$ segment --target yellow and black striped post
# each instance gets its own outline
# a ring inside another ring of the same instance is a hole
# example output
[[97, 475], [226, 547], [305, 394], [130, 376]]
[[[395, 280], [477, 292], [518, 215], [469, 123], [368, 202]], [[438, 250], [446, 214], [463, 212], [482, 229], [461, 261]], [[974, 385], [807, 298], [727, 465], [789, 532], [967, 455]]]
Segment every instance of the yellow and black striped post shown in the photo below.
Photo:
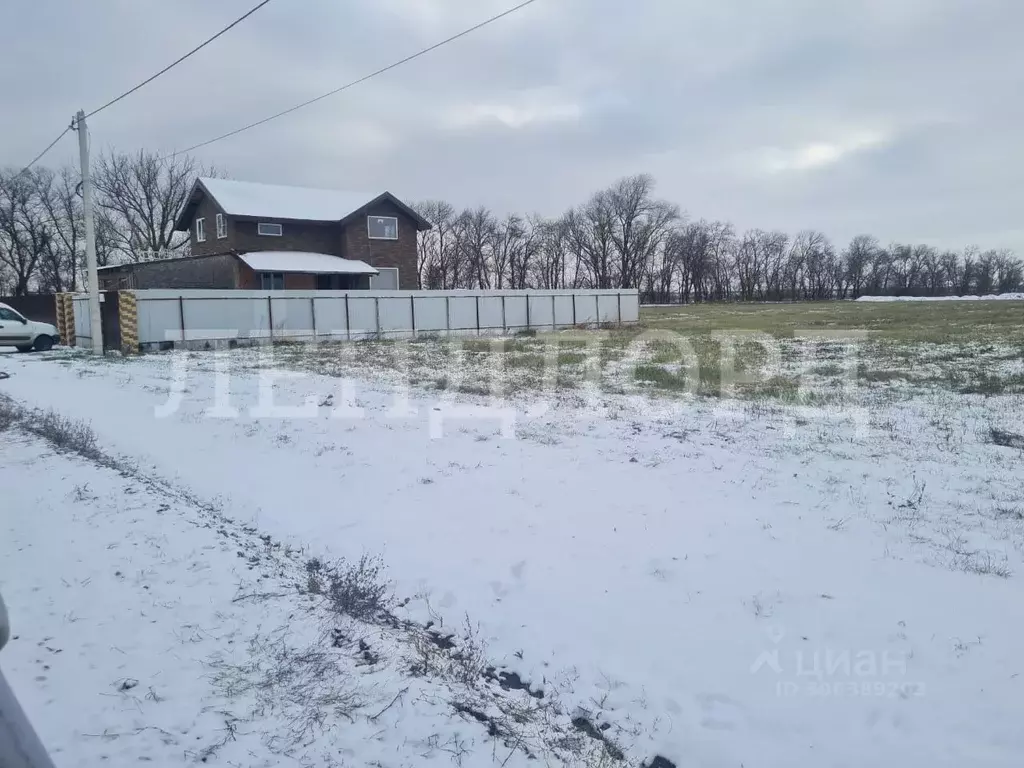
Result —
[[66, 343], [67, 334], [66, 329], [64, 315], [64, 293], [57, 293], [54, 295], [55, 305], [56, 326], [60, 339]]
[[118, 291], [118, 302], [121, 348], [123, 354], [135, 354], [139, 353], [138, 318], [137, 300], [134, 291]]
[[76, 344], [75, 316], [74, 301], [74, 294], [70, 293], [60, 294], [61, 301], [59, 305], [58, 319], [63, 318], [63, 327], [61, 333], [61, 337], [64, 344], [69, 347], [74, 347]]

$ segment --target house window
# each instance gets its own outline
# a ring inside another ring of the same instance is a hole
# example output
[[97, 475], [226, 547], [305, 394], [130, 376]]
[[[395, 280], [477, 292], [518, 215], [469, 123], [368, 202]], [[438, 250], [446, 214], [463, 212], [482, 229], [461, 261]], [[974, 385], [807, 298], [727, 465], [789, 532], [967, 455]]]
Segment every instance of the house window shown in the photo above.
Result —
[[282, 236], [283, 230], [282, 225], [278, 223], [262, 223], [258, 223], [258, 235], [265, 236], [274, 236], [278, 237]]
[[206, 242], [205, 225], [205, 218], [197, 218], [195, 222], [196, 238], [198, 242]]
[[218, 239], [222, 239], [227, 237], [227, 228], [225, 214], [218, 213], [216, 216], [216, 234]]
[[283, 273], [278, 273], [262, 272], [261, 275], [261, 286], [262, 290], [284, 290], [284, 278]]
[[371, 288], [375, 290], [399, 290], [399, 270], [396, 268], [389, 268], [377, 267], [379, 274], [371, 277]]
[[396, 217], [368, 216], [368, 235], [369, 239], [398, 240], [398, 221]]

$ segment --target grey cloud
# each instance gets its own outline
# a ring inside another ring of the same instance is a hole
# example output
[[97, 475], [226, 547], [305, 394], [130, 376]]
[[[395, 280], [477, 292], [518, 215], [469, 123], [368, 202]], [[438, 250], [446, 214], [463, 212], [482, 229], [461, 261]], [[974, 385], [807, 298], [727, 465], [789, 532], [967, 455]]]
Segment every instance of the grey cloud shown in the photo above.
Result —
[[[1024, 23], [1024, 7], [1014, 0], [860, 0], [834, 4], [817, 0], [643, 0], [541, 0], [526, 10], [411, 64], [282, 120], [199, 151], [199, 156], [239, 178], [367, 189], [386, 187], [411, 197], [445, 197], [460, 205], [487, 204], [499, 209], [558, 213], [623, 174], [646, 171], [658, 177], [661, 193], [697, 216], [728, 218], [740, 227], [820, 228], [840, 240], [866, 230], [886, 240], [915, 238], [947, 245], [1024, 246], [1018, 222], [1024, 195], [1018, 172], [1024, 157], [1018, 136], [1024, 59], [1015, 36]], [[512, 0], [309, 0], [273, 3], [199, 55], [92, 122], [99, 147], [174, 149], [201, 141], [342, 84], [506, 7]], [[200, 38], [251, 6], [251, 0], [163, 3], [153, 0], [66, 1], [17, 5], [0, 26], [0, 49], [14, 65], [1, 69], [0, 164], [23, 163], [61, 129], [78, 106], [92, 107], [173, 59]], [[510, 126], [488, 113], [533, 115]], [[52, 161], [72, 160], [74, 147], [67, 141]], [[485, 115], [477, 120], [452, 120], [458, 114]]]

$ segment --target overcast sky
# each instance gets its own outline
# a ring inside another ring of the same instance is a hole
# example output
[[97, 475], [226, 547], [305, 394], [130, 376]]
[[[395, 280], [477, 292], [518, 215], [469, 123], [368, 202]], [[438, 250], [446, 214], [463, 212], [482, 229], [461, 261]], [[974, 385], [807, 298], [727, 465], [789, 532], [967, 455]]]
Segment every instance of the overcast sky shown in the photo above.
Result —
[[[485, 204], [500, 212], [559, 213], [620, 176], [648, 171], [658, 180], [658, 192], [695, 217], [729, 219], [739, 228], [821, 229], [840, 243], [858, 233], [945, 246], [1011, 247], [1024, 254], [1024, 3], [1019, 0], [539, 0], [533, 6], [416, 61], [283, 119], [200, 150], [198, 156], [236, 179], [394, 193], [406, 199], [444, 198], [459, 206]], [[168, 150], [192, 145], [329, 90], [482, 20], [516, 0], [276, 0], [175, 70], [92, 120], [93, 148]], [[0, 15], [0, 165], [23, 165], [59, 132], [77, 108], [93, 109], [160, 68], [250, 8], [256, 0], [5, 0]], [[73, 135], [46, 159], [52, 165], [76, 159]]]

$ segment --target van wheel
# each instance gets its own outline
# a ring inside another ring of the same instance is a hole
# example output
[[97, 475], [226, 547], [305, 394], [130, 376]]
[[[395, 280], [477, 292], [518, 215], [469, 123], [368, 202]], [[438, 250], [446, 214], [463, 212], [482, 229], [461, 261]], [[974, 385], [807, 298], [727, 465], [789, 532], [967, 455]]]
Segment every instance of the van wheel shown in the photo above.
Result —
[[16, 347], [17, 351], [23, 353], [31, 352], [33, 349], [33, 345], [21, 345]]
[[43, 352], [51, 350], [54, 347], [53, 338], [49, 336], [39, 336], [34, 343], [34, 348], [36, 351]]

